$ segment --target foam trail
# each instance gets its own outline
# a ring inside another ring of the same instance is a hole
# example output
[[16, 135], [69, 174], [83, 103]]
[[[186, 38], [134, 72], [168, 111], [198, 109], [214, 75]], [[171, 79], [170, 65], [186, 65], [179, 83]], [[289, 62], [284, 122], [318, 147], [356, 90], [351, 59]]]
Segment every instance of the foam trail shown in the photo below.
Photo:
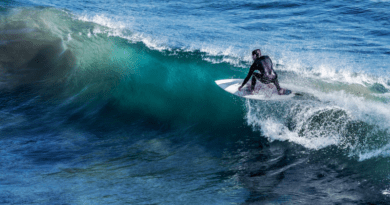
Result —
[[390, 144], [389, 137], [390, 123], [390, 110], [387, 103], [377, 102], [346, 93], [343, 91], [328, 93], [324, 93], [314, 90], [310, 90], [314, 96], [321, 101], [314, 101], [308, 100], [302, 101], [280, 102], [266, 102], [251, 101], [247, 100], [246, 106], [248, 110], [246, 116], [247, 122], [254, 130], [258, 130], [271, 141], [277, 140], [284, 141], [289, 141], [303, 146], [309, 149], [318, 150], [334, 145], [343, 150], [351, 157], [356, 157], [361, 161], [380, 156], [388, 156]]
[[361, 152], [357, 155], [359, 156], [359, 161], [362, 161], [376, 157], [382, 156], [383, 157], [389, 157], [390, 155], [390, 144], [388, 144], [383, 147], [373, 151], [369, 152]]
[[348, 111], [352, 115], [354, 119], [362, 120], [371, 124], [375, 124], [379, 126], [383, 129], [387, 129], [390, 128], [390, 109], [387, 103], [378, 102], [349, 94], [343, 91], [337, 91], [339, 92], [325, 93], [317, 93], [317, 97], [322, 101], [335, 103], [337, 105]]
[[261, 121], [258, 125], [261, 126], [261, 130], [263, 135], [267, 137], [271, 142], [275, 140], [286, 141], [292, 142], [303, 146], [310, 149], [318, 150], [327, 147], [331, 145], [337, 145], [341, 142], [338, 136], [321, 137], [317, 137], [309, 138], [299, 136], [299, 134], [293, 131], [291, 131], [283, 124], [272, 119], [266, 119], [265, 121]]

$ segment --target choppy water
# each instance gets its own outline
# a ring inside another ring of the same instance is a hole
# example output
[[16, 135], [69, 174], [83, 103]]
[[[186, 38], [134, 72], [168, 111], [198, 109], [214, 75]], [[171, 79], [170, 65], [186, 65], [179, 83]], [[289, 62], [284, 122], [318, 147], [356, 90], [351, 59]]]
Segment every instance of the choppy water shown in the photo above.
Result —
[[[48, 1], [0, 1], [0, 204], [274, 204], [388, 204], [390, 189], [390, 107], [390, 60], [390, 2], [384, 1], [260, 1], [191, 1]], [[247, 101], [228, 94], [215, 85], [214, 80], [229, 78], [244, 78], [251, 63], [250, 52], [257, 47], [273, 59], [282, 86], [308, 93], [313, 97], [282, 102]]]

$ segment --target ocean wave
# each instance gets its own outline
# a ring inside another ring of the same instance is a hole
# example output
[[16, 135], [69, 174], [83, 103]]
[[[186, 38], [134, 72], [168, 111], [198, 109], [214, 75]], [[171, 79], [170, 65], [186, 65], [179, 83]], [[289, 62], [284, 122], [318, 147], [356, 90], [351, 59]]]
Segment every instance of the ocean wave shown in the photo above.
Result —
[[[18, 59], [8, 62], [9, 68], [3, 70], [2, 85], [10, 86], [13, 82], [30, 83], [44, 82], [43, 85], [67, 99], [72, 99], [72, 104], [78, 104], [82, 107], [93, 106], [100, 103], [90, 103], [92, 100], [110, 104], [122, 113], [132, 116], [139, 116], [174, 125], [184, 123], [223, 127], [232, 122], [241, 123], [242, 115], [232, 97], [223, 92], [214, 84], [215, 80], [239, 76], [244, 77], [245, 72], [243, 68], [250, 65], [249, 50], [232, 46], [199, 45], [179, 48], [169, 46], [164, 40], [146, 34], [132, 31], [130, 25], [119, 22], [112, 18], [103, 15], [79, 16], [66, 12], [58, 13], [57, 8], [32, 9], [23, 9], [5, 18], [20, 22], [20, 28], [10, 29], [8, 24], [3, 24], [4, 31], [16, 32], [21, 35], [34, 35], [45, 40], [56, 49], [47, 51], [37, 47], [35, 53], [42, 54], [21, 60], [34, 62], [40, 61], [54, 64], [49, 69], [46, 64], [34, 64], [42, 70], [47, 69], [44, 76], [33, 72], [15, 75], [16, 70], [10, 71], [21, 59]], [[388, 135], [390, 116], [388, 105], [389, 82], [386, 76], [377, 77], [372, 75], [334, 68], [329, 64], [323, 64], [331, 60], [321, 61], [311, 68], [307, 68], [304, 62], [292, 57], [291, 61], [286, 57], [272, 57], [275, 61], [275, 67], [279, 74], [281, 84], [294, 90], [309, 93], [319, 100], [293, 101], [281, 106], [270, 103], [245, 104], [247, 109], [246, 120], [249, 125], [257, 129], [270, 140], [292, 141], [309, 149], [319, 150], [334, 145], [346, 150], [354, 156], [364, 153], [374, 153], [360, 158], [379, 156], [374, 151], [382, 149]], [[1, 40], [7, 43], [1, 46], [15, 47], [9, 40], [4, 38], [6, 32]], [[360, 139], [372, 143], [368, 147], [359, 142]], [[350, 129], [360, 124], [363, 128], [356, 128], [360, 133]], [[370, 139], [380, 139], [380, 145]], [[32, 48], [25, 47], [31, 54]], [[47, 36], [54, 40], [49, 42]]]
[[[250, 54], [255, 47], [251, 48], [243, 48], [238, 46], [226, 44], [222, 45], [205, 43], [197, 44], [191, 43], [187, 45], [177, 44], [171, 41], [170, 39], [141, 32], [137, 32], [132, 29], [132, 23], [128, 21], [124, 23], [112, 17], [108, 17], [104, 15], [97, 14], [95, 15], [82, 15], [77, 17], [77, 19], [86, 22], [92, 22], [111, 29], [105, 32], [111, 36], [115, 36], [126, 39], [134, 43], [141, 42], [145, 44], [148, 48], [159, 51], [198, 52], [202, 53], [202, 59], [214, 64], [227, 63], [236, 67], [243, 68], [241, 72], [244, 72], [251, 65], [252, 61]], [[318, 55], [314, 53], [306, 56], [295, 54], [288, 50], [270, 52], [270, 57], [274, 59], [275, 69], [281, 71], [289, 71], [308, 78], [312, 78], [332, 82], [339, 82], [351, 84], [358, 84], [368, 86], [378, 83], [390, 90], [390, 80], [389, 75], [378, 75], [374, 73], [368, 73], [362, 70], [356, 72], [356, 68], [361, 69], [358, 63], [354, 63], [349, 59], [334, 59], [334, 56], [325, 55], [318, 59]], [[265, 46], [266, 51], [275, 50], [269, 46]]]

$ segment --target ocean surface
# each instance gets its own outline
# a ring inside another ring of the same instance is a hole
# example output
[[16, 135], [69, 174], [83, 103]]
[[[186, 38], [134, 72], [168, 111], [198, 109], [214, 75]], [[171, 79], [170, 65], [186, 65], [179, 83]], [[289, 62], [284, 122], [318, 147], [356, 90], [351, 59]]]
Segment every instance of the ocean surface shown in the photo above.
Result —
[[[80, 1], [72, 0], [0, 0], [0, 204], [259, 204], [263, 205], [297, 204], [301, 205], [324, 204], [390, 204], [390, 1], [382, 0], [321, 1], [227, 0], [206, 1], [202, 0], [133, 0]], [[253, 101], [240, 98], [223, 91], [213, 82], [220, 79], [245, 77], [252, 62], [251, 51], [258, 48], [272, 59], [282, 87], [306, 93], [311, 97], [282, 101]]]

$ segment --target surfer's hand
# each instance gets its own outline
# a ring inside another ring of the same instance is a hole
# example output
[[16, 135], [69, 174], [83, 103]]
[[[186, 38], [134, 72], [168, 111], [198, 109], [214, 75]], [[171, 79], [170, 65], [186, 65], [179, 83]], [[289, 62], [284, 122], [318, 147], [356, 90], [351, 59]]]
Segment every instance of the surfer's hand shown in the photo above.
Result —
[[241, 86], [243, 85], [239, 86], [238, 90], [241, 91], [241, 90], [243, 86]]

